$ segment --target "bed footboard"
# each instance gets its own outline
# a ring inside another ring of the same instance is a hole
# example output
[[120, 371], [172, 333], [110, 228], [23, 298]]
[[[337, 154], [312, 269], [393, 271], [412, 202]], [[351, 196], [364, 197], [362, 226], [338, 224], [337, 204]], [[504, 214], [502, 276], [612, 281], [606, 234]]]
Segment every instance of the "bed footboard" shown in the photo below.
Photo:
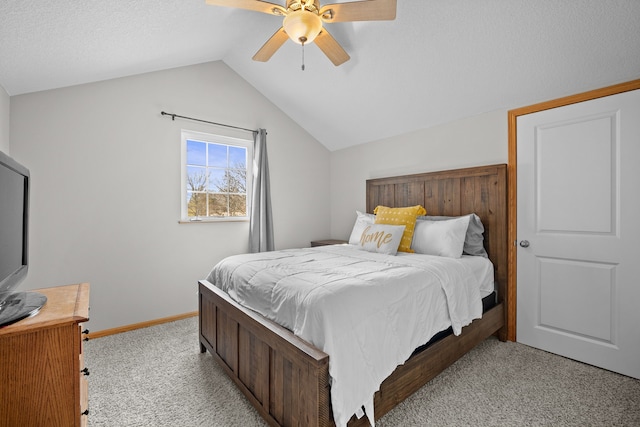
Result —
[[273, 426], [295, 426], [326, 427], [334, 425], [331, 417], [328, 363], [328, 356], [282, 327], [239, 305], [223, 292], [207, 281], [199, 281], [199, 335], [201, 351], [208, 350], [266, 421]]

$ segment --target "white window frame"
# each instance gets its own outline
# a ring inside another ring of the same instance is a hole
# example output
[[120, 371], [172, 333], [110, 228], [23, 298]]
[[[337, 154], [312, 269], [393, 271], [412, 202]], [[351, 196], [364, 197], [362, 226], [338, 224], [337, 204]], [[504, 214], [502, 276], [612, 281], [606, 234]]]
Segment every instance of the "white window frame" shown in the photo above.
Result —
[[[180, 223], [224, 222], [243, 221], [249, 221], [251, 209], [251, 201], [253, 174], [253, 141], [248, 139], [235, 138], [231, 137], [182, 129], [181, 132], [181, 216]], [[247, 197], [246, 195], [247, 212], [246, 216], [231, 216], [217, 217], [213, 216], [193, 217], [188, 217], [187, 186], [187, 140], [241, 147], [246, 148], [247, 152], [246, 167], [246, 183]]]

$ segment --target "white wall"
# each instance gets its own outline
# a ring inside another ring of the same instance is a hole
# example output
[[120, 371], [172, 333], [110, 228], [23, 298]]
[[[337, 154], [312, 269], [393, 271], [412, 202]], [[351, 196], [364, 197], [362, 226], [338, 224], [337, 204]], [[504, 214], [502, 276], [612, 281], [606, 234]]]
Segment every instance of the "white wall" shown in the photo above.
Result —
[[10, 147], [10, 98], [4, 88], [0, 84], [0, 151], [4, 152], [5, 154], [9, 155]]
[[11, 155], [29, 168], [32, 176], [30, 256], [30, 272], [22, 288], [31, 289], [87, 281], [91, 283], [91, 330], [96, 331], [197, 310], [196, 282], [205, 276], [215, 263], [226, 256], [248, 251], [248, 222], [218, 224], [178, 224], [180, 210], [180, 128], [238, 136], [252, 137], [249, 133], [229, 131], [224, 128], [161, 116], [163, 111], [249, 128], [267, 128], [276, 248], [308, 246], [310, 240], [329, 236], [329, 176], [330, 154], [326, 149], [221, 61], [54, 90], [11, 97]]
[[500, 163], [508, 163], [507, 110], [501, 110], [467, 118], [400, 136], [360, 145], [337, 151], [331, 153], [331, 213], [332, 217], [331, 230], [331, 238], [348, 239], [352, 227], [355, 220], [355, 210], [365, 211], [366, 205], [366, 179]]

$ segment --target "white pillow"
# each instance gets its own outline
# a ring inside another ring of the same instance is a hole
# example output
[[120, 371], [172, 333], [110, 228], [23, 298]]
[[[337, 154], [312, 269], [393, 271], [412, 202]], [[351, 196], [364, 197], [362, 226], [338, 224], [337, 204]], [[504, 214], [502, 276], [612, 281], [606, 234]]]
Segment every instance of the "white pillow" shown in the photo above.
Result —
[[460, 258], [462, 254], [466, 234], [470, 218], [468, 215], [456, 219], [435, 221], [425, 220], [417, 221], [411, 247], [416, 253], [441, 256], [453, 258]]
[[[484, 247], [484, 227], [479, 216], [473, 213], [469, 215], [470, 219], [465, 238], [463, 249], [463, 254], [478, 256], [488, 258], [488, 255]], [[460, 216], [419, 216], [416, 221], [426, 220], [437, 221], [454, 219]]]
[[375, 215], [363, 213], [359, 211], [356, 211], [357, 217], [349, 239], [349, 243], [354, 245], [359, 244], [362, 233], [367, 226], [373, 224], [375, 219]]
[[403, 236], [405, 228], [404, 225], [370, 224], [364, 228], [356, 245], [370, 252], [377, 252], [392, 255], [396, 255], [399, 246]]

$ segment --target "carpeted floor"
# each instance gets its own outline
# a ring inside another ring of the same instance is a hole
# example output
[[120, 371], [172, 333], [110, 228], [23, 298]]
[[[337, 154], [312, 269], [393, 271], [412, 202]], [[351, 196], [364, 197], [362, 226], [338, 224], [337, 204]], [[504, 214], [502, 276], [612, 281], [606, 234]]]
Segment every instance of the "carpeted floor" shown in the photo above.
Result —
[[[377, 427], [422, 426], [581, 426], [640, 426], [640, 380], [636, 380], [512, 342], [503, 343], [491, 337], [461, 359], [376, 423]], [[179, 426], [238, 427], [267, 425], [214, 361], [210, 354], [199, 353], [197, 317], [92, 340], [85, 344], [85, 364], [89, 369], [89, 423], [90, 427], [107, 426]]]

